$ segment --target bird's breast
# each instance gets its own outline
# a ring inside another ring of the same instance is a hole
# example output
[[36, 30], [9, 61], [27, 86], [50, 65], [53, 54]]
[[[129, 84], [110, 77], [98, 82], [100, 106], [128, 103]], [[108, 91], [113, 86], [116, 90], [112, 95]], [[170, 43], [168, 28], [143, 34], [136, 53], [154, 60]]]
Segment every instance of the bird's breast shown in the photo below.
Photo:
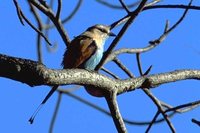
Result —
[[94, 54], [85, 62], [84, 67], [85, 69], [90, 70], [94, 70], [95, 68], [99, 63], [103, 55], [103, 48], [99, 49], [99, 47]]

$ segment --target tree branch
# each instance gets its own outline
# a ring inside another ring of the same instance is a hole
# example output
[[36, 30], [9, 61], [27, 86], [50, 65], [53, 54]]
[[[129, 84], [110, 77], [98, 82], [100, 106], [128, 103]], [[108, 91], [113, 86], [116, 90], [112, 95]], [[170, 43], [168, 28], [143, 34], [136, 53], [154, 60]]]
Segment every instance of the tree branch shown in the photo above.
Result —
[[63, 26], [60, 20], [61, 19], [56, 19], [56, 17], [51, 9], [44, 6], [40, 4], [34, 0], [30, 0], [28, 1], [32, 4], [38, 9], [42, 12], [48, 17], [49, 17], [56, 27], [58, 31], [66, 45], [67, 47], [70, 43], [70, 40], [66, 31], [65, 31]]
[[[115, 39], [113, 41], [105, 53], [97, 67], [96, 66], [95, 70], [99, 70], [104, 64], [106, 61], [107, 57], [111, 54], [113, 50], [116, 46], [120, 40], [121, 38], [124, 34], [133, 21], [135, 20], [138, 15], [142, 10], [144, 8], [145, 4], [148, 1], [146, 0], [142, 0], [138, 7], [135, 9], [136, 10], [130, 13], [130, 17], [129, 19], [122, 28]], [[109, 25], [111, 26], [111, 29], [115, 27], [114, 26], [113, 24]]]
[[[74, 8], [72, 12], [67, 16], [63, 19], [61, 21], [62, 24], [64, 24], [73, 18], [80, 8], [82, 4], [83, 0], [79, 0], [77, 4]], [[47, 24], [43, 27], [47, 30], [48, 30], [55, 27], [55, 25], [51, 24], [47, 23], [49, 24]]]
[[[43, 29], [43, 24], [40, 16], [33, 5], [29, 2], [28, 3], [30, 7], [30, 9], [34, 16], [36, 20], [38, 27], [39, 31], [41, 31], [42, 33]], [[42, 46], [41, 48], [42, 43], [42, 39], [40, 34], [38, 32], [37, 37], [37, 51], [38, 61], [42, 63], [43, 62], [42, 55]], [[46, 37], [48, 38], [47, 35]]]
[[42, 36], [49, 45], [52, 45], [46, 36], [38, 29], [27, 19], [21, 10], [16, 0], [13, 0], [16, 7], [17, 13], [19, 15], [18, 18], [19, 18], [21, 23], [22, 23], [23, 26], [24, 24], [22, 20], [26, 20], [24, 21], [35, 31], [41, 36]]
[[12, 79], [20, 82], [25, 83], [31, 86], [48, 85], [52, 86], [53, 85], [64, 85], [73, 84], [86, 85], [90, 85], [95, 88], [101, 89], [101, 91], [109, 91], [117, 90], [118, 94], [124, 93], [128, 91], [132, 91], [138, 88], [151, 88], [156, 87], [162, 84], [183, 80], [190, 79], [200, 80], [200, 70], [178, 70], [170, 72], [138, 77], [124, 80], [115, 79], [99, 74], [95, 72], [91, 72], [86, 70], [78, 69], [55, 70], [46, 68], [44, 65], [35, 61], [20, 58], [16, 58], [0, 54], [0, 76]]
[[127, 133], [127, 130], [122, 117], [120, 112], [119, 109], [117, 101], [116, 96], [117, 95], [116, 90], [112, 92], [109, 94], [105, 96], [107, 97], [105, 97], [110, 110], [111, 114], [117, 130], [118, 132], [119, 133]]
[[57, 101], [56, 105], [52, 118], [49, 129], [49, 133], [53, 133], [53, 131], [55, 124], [58, 113], [60, 106], [62, 98], [62, 92], [59, 92]]

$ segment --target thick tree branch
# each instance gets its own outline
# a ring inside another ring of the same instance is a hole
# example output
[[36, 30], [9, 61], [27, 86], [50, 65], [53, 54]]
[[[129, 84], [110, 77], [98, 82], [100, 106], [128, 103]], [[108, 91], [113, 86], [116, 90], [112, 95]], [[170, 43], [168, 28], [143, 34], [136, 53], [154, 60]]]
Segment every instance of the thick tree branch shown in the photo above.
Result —
[[200, 80], [200, 70], [178, 70], [166, 73], [163, 73], [145, 76], [141, 76], [136, 78], [132, 78], [124, 80], [114, 79], [97, 73], [84, 70], [80, 69], [55, 70], [46, 68], [44, 65], [35, 61], [25, 59], [17, 58], [12, 57], [0, 54], [0, 76], [8, 78], [25, 83], [31, 86], [46, 85], [65, 85], [69, 84], [90, 85], [96, 87], [102, 91], [109, 91], [117, 90], [118, 95], [127, 91], [132, 91], [138, 88], [151, 88], [156, 87], [162, 84], [183, 80], [189, 79], [193, 79]]

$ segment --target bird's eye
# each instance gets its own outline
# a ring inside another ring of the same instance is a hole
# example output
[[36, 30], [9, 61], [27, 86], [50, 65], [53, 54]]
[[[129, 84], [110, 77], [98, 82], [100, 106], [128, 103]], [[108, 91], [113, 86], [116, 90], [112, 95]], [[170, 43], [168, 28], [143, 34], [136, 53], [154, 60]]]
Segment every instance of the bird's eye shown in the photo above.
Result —
[[106, 33], [108, 32], [104, 29], [98, 28], [101, 32]]
[[100, 30], [105, 33], [106, 33], [106, 30], [102, 29]]

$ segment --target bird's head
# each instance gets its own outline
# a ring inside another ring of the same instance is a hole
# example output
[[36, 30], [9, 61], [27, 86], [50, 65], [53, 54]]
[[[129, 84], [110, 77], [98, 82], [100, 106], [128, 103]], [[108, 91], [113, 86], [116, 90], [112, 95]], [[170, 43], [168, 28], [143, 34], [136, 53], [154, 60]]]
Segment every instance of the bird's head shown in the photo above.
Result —
[[102, 37], [100, 38], [105, 39], [109, 37], [110, 36], [117, 36], [115, 34], [110, 31], [110, 26], [103, 25], [99, 24], [92, 26], [87, 29], [86, 31], [88, 31], [92, 33], [97, 36]]

